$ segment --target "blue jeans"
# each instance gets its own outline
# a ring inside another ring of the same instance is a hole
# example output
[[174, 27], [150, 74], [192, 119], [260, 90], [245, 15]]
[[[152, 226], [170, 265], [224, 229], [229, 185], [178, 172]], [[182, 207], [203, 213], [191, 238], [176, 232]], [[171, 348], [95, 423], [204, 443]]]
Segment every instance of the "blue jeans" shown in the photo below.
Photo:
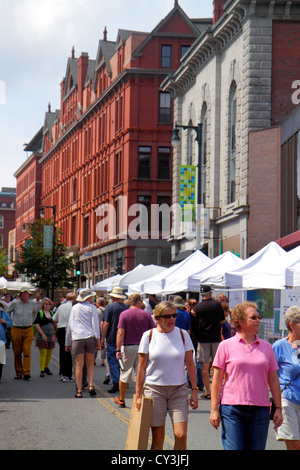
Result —
[[110, 373], [111, 381], [112, 379], [113, 384], [118, 384], [119, 382], [120, 373], [119, 368], [118, 362], [116, 358], [116, 344], [112, 343], [106, 343], [107, 349], [107, 360], [109, 365]]
[[270, 407], [238, 405], [220, 405], [220, 412], [222, 427], [222, 441], [224, 450], [265, 450], [270, 420]]

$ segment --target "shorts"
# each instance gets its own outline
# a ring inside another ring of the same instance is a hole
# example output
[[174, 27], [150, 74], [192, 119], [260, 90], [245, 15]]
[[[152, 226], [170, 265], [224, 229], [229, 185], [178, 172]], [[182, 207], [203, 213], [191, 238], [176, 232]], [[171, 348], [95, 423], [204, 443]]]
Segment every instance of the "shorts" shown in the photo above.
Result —
[[145, 397], [153, 399], [152, 415], [151, 426], [155, 427], [158, 426], [164, 426], [167, 414], [168, 413], [173, 423], [180, 422], [188, 422], [188, 384], [186, 383], [176, 386], [158, 386], [151, 384], [145, 384], [144, 393]]
[[276, 434], [276, 440], [300, 440], [300, 405], [294, 403], [287, 399], [282, 396], [282, 406], [283, 422], [281, 426], [275, 430]]
[[129, 345], [121, 346], [121, 351], [125, 369], [124, 371], [120, 370], [120, 380], [124, 383], [131, 383], [132, 377], [136, 378], [137, 369], [139, 360], [138, 352], [139, 344], [136, 345]]
[[93, 336], [94, 337], [84, 338], [85, 339], [72, 340], [72, 354], [75, 355], [83, 354], [88, 353], [92, 354], [96, 352], [96, 348], [97, 342], [96, 338]]
[[218, 342], [216, 343], [198, 343], [197, 354], [197, 362], [204, 363], [208, 363], [213, 361], [214, 357], [215, 357], [216, 351], [220, 343]]

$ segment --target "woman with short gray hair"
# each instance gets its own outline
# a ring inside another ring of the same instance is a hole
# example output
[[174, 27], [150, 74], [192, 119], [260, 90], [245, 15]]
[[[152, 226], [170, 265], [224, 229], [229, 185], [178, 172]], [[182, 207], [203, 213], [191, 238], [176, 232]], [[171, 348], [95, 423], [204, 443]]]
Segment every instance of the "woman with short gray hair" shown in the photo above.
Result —
[[282, 394], [282, 403], [283, 423], [280, 428], [275, 430], [277, 440], [284, 440], [288, 450], [300, 450], [300, 358], [300, 352], [299, 348], [300, 342], [300, 308], [297, 306], [290, 306], [285, 313], [285, 323], [288, 330], [287, 337], [279, 340], [274, 343], [273, 348], [279, 367], [278, 373]]

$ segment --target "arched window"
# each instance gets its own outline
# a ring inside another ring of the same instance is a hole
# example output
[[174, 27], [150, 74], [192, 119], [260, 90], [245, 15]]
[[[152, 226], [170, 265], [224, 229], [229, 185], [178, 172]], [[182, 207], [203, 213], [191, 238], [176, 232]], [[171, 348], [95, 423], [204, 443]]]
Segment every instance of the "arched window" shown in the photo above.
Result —
[[237, 104], [237, 89], [235, 81], [233, 81], [230, 88], [229, 97], [229, 193], [228, 202], [231, 203], [235, 201], [236, 197], [236, 126]]

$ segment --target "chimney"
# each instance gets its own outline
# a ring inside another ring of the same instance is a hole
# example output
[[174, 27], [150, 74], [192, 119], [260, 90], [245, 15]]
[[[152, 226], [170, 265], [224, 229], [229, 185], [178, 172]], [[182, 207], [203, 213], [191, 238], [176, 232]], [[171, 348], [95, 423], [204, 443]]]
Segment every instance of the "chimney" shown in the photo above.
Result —
[[83, 100], [82, 101], [83, 96], [83, 92], [88, 66], [89, 58], [88, 53], [84, 52], [82, 52], [78, 60], [78, 89], [79, 101], [82, 106]]
[[107, 41], [107, 27], [105, 26], [103, 33], [103, 40], [106, 41]]
[[221, 18], [224, 13], [224, 4], [225, 4], [227, 0], [214, 0], [213, 3], [213, 24], [214, 24]]

